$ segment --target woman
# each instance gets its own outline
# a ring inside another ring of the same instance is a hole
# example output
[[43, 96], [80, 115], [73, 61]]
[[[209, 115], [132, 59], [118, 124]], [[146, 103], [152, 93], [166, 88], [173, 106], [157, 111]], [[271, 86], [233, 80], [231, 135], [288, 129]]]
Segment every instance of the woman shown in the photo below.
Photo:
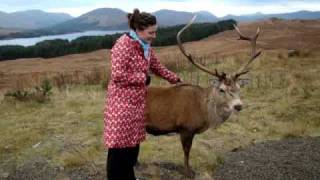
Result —
[[157, 59], [154, 52], [150, 46], [151, 43], [156, 37], [157, 24], [155, 16], [144, 12], [140, 13], [138, 9], [135, 9], [134, 12], [127, 15], [129, 25], [131, 29], [129, 33], [121, 36], [114, 45], [111, 51], [111, 79], [108, 85], [108, 92], [104, 117], [105, 128], [104, 131], [104, 139], [106, 147], [108, 147], [107, 168], [107, 176], [109, 180], [128, 180], [135, 179], [134, 171], [133, 167], [137, 161], [139, 150], [139, 144], [144, 140], [146, 135], [145, 124], [145, 118], [144, 113], [146, 106], [146, 100], [147, 86], [150, 82], [149, 70], [173, 84], [181, 82], [178, 76], [164, 67]]

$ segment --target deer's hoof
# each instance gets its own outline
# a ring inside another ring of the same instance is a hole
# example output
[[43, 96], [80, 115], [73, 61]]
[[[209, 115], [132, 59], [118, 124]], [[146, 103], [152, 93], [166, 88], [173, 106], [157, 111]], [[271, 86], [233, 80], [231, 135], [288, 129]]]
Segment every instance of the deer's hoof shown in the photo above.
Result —
[[185, 172], [184, 172], [186, 176], [190, 178], [194, 178], [195, 176], [195, 172], [191, 169], [185, 169]]

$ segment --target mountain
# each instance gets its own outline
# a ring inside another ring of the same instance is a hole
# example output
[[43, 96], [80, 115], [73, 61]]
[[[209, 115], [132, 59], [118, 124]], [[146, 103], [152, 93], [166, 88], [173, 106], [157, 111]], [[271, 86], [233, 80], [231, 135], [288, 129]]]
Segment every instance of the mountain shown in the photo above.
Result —
[[113, 8], [101, 8], [89, 12], [78, 17], [47, 28], [45, 29], [49, 29], [55, 32], [73, 32], [77, 31], [96, 30], [101, 30], [122, 29], [127, 29], [127, 20], [126, 15], [127, 13], [119, 9]]
[[197, 17], [196, 22], [213, 22], [218, 20], [219, 19], [209, 12], [205, 11], [200, 11], [195, 13], [180, 11], [169, 10], [163, 9], [165, 10], [160, 10], [153, 13], [157, 18], [157, 19], [159, 26], [171, 26], [180, 24], [184, 24], [188, 22], [194, 15], [195, 14], [197, 14]]
[[[7, 28], [9, 23], [11, 29], [29, 29], [33, 28], [33, 30], [27, 30], [23, 32], [19, 31], [11, 33], [7, 30], [3, 33], [0, 33], [0, 39], [22, 37], [37, 37], [41, 35], [64, 34], [74, 32], [93, 30], [123, 30], [128, 29], [126, 12], [120, 9], [114, 8], [100, 8], [82, 15], [76, 18], [72, 18], [69, 14], [46, 13], [42, 11], [36, 10], [11, 13], [5, 13], [0, 11], [0, 27]], [[313, 12], [311, 11], [300, 11], [291, 13], [273, 14], [264, 14], [257, 12], [257, 13], [238, 16], [233, 15], [229, 15], [219, 18], [218, 18], [208, 11], [188, 12], [163, 9], [153, 13], [157, 18], [158, 24], [160, 27], [169, 26], [187, 23], [196, 13], [197, 15], [196, 22], [215, 22], [220, 20], [233, 19], [239, 22], [247, 21], [256, 21], [269, 19], [274, 17], [284, 19], [320, 19], [320, 11]], [[34, 30], [37, 26], [39, 29]]]
[[[119, 9], [113, 8], [101, 8], [89, 12], [81, 16], [48, 28], [56, 33], [63, 32], [70, 32], [92, 30], [111, 30], [128, 29], [127, 21], [126, 12]], [[169, 10], [161, 10], [153, 13], [157, 18], [158, 24], [161, 26], [169, 26], [186, 23], [193, 17], [194, 13]], [[210, 13], [205, 11], [196, 12], [198, 15], [196, 22], [210, 22], [217, 21], [217, 17]]]
[[218, 17], [217, 17], [210, 12], [206, 11], [199, 11], [194, 13], [196, 14], [202, 18], [207, 19], [205, 20], [209, 22], [214, 21], [219, 21]]
[[320, 11], [314, 11], [316, 12], [308, 11], [299, 11], [297, 12], [290, 13], [278, 14], [270, 15], [268, 16], [273, 16], [278, 17], [284, 19], [320, 19]]
[[233, 19], [240, 22], [246, 22], [263, 20], [273, 18], [277, 18], [289, 20], [298, 19], [302, 20], [303, 19], [310, 19], [308, 20], [315, 19], [320, 19], [320, 11], [298, 11], [296, 12], [289, 13], [271, 14], [264, 14], [257, 12], [259, 13], [244, 15], [237, 16], [233, 15], [228, 15], [221, 18], [219, 19], [223, 20], [228, 19]]
[[233, 19], [239, 22], [247, 22], [260, 20], [264, 19], [268, 19], [265, 14], [260, 13], [256, 13], [254, 14], [242, 15], [238, 16], [230, 14], [220, 18], [218, 18], [222, 20]]
[[0, 12], [0, 27], [4, 28], [8, 28], [29, 29], [37, 29], [42, 28], [56, 24], [73, 18], [69, 15], [65, 13], [50, 13], [39, 10], [29, 10], [27, 11], [22, 11], [10, 13]]
[[[233, 19], [240, 22], [245, 21], [254, 21], [268, 19], [273, 17], [285, 19], [316, 19], [320, 18], [320, 11], [316, 12], [308, 11], [301, 11], [292, 13], [274, 14], [264, 14], [257, 12], [257, 13], [238, 16], [232, 15], [228, 15], [221, 18], [218, 18], [208, 11], [188, 12], [163, 9], [152, 13], [157, 17], [158, 25], [163, 27], [166, 26], [170, 26], [187, 23], [196, 13], [197, 15], [196, 22], [215, 22], [220, 20]], [[126, 12], [119, 9], [113, 8], [100, 8], [87, 13], [77, 18], [72, 19], [68, 21], [58, 24], [46, 29], [46, 31], [52, 31], [55, 33], [63, 33], [79, 31], [94, 30], [111, 30], [128, 29], [126, 14]]]
[[12, 33], [20, 33], [24, 30], [18, 29], [8, 28], [4, 28], [0, 27], [0, 40], [2, 36], [3, 37], [10, 35]]

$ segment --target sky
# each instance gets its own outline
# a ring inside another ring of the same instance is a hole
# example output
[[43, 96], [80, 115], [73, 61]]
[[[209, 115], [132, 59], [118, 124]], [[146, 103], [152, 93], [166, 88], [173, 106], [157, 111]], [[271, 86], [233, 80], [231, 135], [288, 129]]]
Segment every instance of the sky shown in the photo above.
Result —
[[202, 10], [208, 11], [219, 17], [229, 14], [237, 15], [250, 14], [258, 12], [267, 14], [274, 13], [281, 13], [298, 11], [303, 10], [316, 11], [320, 11], [320, 0], [0, 0], [0, 11], [7, 12], [12, 12], [25, 10], [38, 9], [49, 12], [62, 12], [67, 13], [75, 17], [79, 16], [85, 13], [98, 8], [118, 8], [130, 13], [135, 8], [139, 8], [140, 11], [153, 12], [162, 9], [168, 9], [182, 11], [194, 12]]

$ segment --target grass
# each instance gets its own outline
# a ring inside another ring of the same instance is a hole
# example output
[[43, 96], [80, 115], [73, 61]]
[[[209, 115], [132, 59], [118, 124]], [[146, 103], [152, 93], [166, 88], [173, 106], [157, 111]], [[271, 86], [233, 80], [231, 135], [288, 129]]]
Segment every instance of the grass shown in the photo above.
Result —
[[[93, 86], [91, 87], [72, 87], [68, 88], [63, 92], [56, 90], [54, 91], [53, 100], [44, 104], [40, 104], [36, 102], [2, 102], [1, 122], [2, 129], [0, 142], [1, 162], [11, 156], [23, 161], [27, 158], [40, 154], [64, 166], [78, 165], [83, 164], [83, 157], [73, 155], [74, 148], [81, 147], [80, 151], [88, 152], [93, 158], [97, 152], [102, 153], [103, 148], [101, 135], [102, 131], [102, 118], [104, 93], [99, 87]], [[40, 144], [37, 148], [31, 147], [39, 142]]]
[[[251, 144], [267, 140], [320, 135], [320, 116], [317, 111], [320, 107], [320, 92], [318, 88], [320, 84], [318, 76], [320, 70], [317, 52], [308, 52], [308, 56], [299, 56], [287, 57], [276, 51], [270, 51], [263, 54], [252, 66], [252, 71], [247, 77], [252, 81], [242, 89], [242, 98], [246, 106], [243, 111], [236, 115], [232, 116], [229, 120], [216, 130], [211, 129], [202, 134], [196, 136], [191, 152], [190, 163], [194, 170], [204, 177], [210, 176], [215, 167], [224, 162], [224, 154], [235, 148], [243, 148]], [[103, 131], [103, 115], [105, 96], [105, 90], [95, 81], [94, 85], [67, 85], [62, 88], [53, 88], [53, 93], [50, 101], [42, 104], [32, 101], [25, 102], [13, 101], [8, 101], [1, 97], [0, 112], [0, 166], [4, 167], [6, 163], [12, 163], [16, 166], [36, 156], [43, 156], [56, 166], [67, 168], [77, 167], [87, 165], [94, 171], [105, 163], [105, 154], [102, 137]], [[147, 169], [151, 179], [157, 179], [161, 172], [157, 163], [162, 162], [176, 165], [176, 169], [183, 166], [183, 153], [178, 136], [162, 136], [158, 137], [148, 136], [146, 141], [141, 145], [140, 162], [149, 165]], [[206, 74], [195, 69], [188, 62], [176, 59], [182, 58], [176, 54], [170, 54], [165, 64], [179, 74], [184, 81], [205, 86], [211, 84], [211, 78]], [[197, 57], [208, 67], [231, 72], [239, 67], [248, 55], [241, 54], [225, 57], [222, 61], [217, 61], [215, 56]], [[168, 83], [156, 77], [152, 77], [152, 85], [165, 85]], [[94, 74], [93, 80], [100, 79], [98, 75]]]

